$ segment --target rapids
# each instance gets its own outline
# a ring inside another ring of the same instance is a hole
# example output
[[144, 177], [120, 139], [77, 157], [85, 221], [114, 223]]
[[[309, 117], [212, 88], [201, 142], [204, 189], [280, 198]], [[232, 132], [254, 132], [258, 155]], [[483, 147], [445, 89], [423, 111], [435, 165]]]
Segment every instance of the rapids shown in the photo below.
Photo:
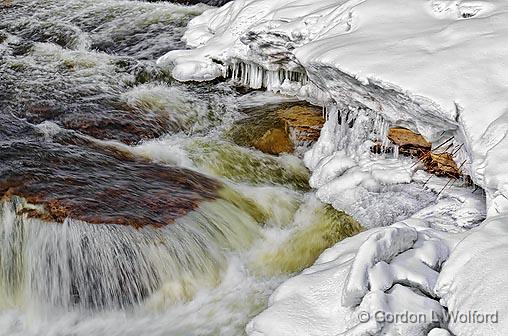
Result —
[[[273, 121], [258, 118], [268, 106], [292, 102], [296, 99], [235, 86], [242, 84], [254, 89], [279, 87], [283, 80], [308, 83], [304, 72], [267, 72], [257, 67], [238, 64], [231, 67], [228, 80], [203, 83], [180, 83], [154, 60], [171, 50], [186, 48], [181, 39], [188, 21], [208, 8], [227, 1], [174, 1], [180, 3], [108, 0], [12, 0], [10, 6], [0, 6], [0, 233], [0, 336], [69, 336], [244, 335], [247, 323], [267, 307], [270, 296], [283, 281], [311, 265], [326, 248], [367, 228], [390, 224], [416, 214], [435, 225], [460, 232], [479, 223], [485, 215], [482, 207], [457, 218], [457, 214], [470, 203], [483, 204], [484, 197], [456, 185], [436, 202], [445, 180], [429, 178], [427, 173], [416, 174], [413, 183], [401, 183], [398, 175], [385, 173], [405, 165], [415, 167], [411, 158], [398, 159], [397, 150], [380, 155], [383, 162], [377, 177], [394, 182], [384, 187], [359, 188], [350, 181], [367, 174], [358, 169], [333, 185], [333, 199], [314, 191], [335, 175], [321, 174], [324, 180], [312, 179], [301, 158], [310, 143], [296, 143], [296, 154], [268, 155], [247, 146], [250, 135]], [[327, 119], [314, 152], [320, 154], [337, 149], [359, 157], [370, 156], [370, 140], [381, 140], [383, 149], [387, 147], [388, 122], [365, 111], [341, 110], [332, 105], [323, 109]], [[334, 174], [347, 162], [340, 155], [327, 161]], [[326, 105], [326, 95], [311, 84], [309, 89]], [[331, 136], [339, 135], [334, 148], [326, 145]], [[311, 151], [307, 161], [318, 168]], [[367, 160], [362, 170], [373, 163]]]
[[207, 5], [183, 6], [165, 2], [90, 0], [31, 0], [0, 7], [0, 190], [3, 196], [0, 206], [0, 335], [242, 335], [247, 322], [266, 307], [269, 296], [282, 281], [311, 264], [326, 247], [363, 229], [353, 218], [319, 202], [308, 188], [309, 173], [299, 158], [291, 155], [272, 156], [233, 144], [226, 135], [233, 122], [244, 117], [239, 106], [259, 106], [285, 99], [259, 93], [244, 95], [228, 83], [184, 84], [175, 81], [154, 61], [169, 50], [185, 48], [180, 39], [188, 21], [206, 9]]

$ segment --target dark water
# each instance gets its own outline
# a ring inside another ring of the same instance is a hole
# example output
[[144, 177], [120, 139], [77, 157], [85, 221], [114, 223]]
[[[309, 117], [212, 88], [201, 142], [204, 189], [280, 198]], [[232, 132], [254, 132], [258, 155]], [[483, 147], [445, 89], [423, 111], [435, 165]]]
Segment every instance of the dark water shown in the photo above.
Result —
[[0, 192], [22, 196], [35, 203], [50, 204], [51, 213], [46, 216], [60, 221], [67, 216], [94, 222], [141, 225], [148, 224], [164, 225], [194, 208], [199, 200], [212, 199], [219, 183], [191, 171], [150, 163], [109, 145], [100, 144], [94, 140], [114, 140], [131, 145], [167, 134], [195, 132], [205, 134], [220, 122], [226, 108], [221, 95], [234, 96], [234, 92], [226, 86], [219, 88], [212, 85], [190, 86], [174, 83], [165, 70], [158, 68], [154, 62], [157, 57], [172, 49], [184, 47], [180, 39], [188, 20], [206, 7], [186, 7], [165, 3], [156, 4], [112, 1], [14, 1], [11, 7], [1, 9], [0, 34], [0, 116], [2, 126], [0, 130]]
[[[0, 206], [0, 336], [81, 335], [243, 335], [246, 322], [266, 306], [267, 297], [286, 275], [265, 277], [253, 275], [248, 261], [267, 248], [271, 249], [274, 243], [253, 244], [268, 239], [262, 221], [283, 227], [289, 227], [304, 194], [292, 189], [293, 169], [299, 172], [298, 182], [307, 179], [307, 173], [296, 158], [271, 158], [250, 150], [216, 142], [227, 126], [240, 115], [235, 103], [242, 95], [226, 83], [184, 84], [176, 82], [155, 63], [156, 58], [171, 50], [185, 47], [180, 39], [189, 20], [207, 8], [204, 4], [185, 6], [164, 2], [74, 0], [24, 1], [18, 0], [9, 7], [0, 7], [0, 192], [3, 197]], [[200, 140], [190, 147], [198, 167], [190, 163], [179, 143], [193, 144], [194, 139]], [[319, 204], [314, 201], [303, 217], [308, 218]], [[246, 193], [259, 198], [259, 204], [244, 197]], [[259, 178], [243, 183], [256, 173]], [[249, 188], [262, 188], [255, 192], [248, 192]]]

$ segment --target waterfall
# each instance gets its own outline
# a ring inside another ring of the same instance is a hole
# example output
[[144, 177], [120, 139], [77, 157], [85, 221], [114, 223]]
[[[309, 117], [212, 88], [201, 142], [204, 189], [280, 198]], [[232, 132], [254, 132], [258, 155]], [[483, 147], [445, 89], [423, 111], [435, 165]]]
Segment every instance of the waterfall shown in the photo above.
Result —
[[139, 230], [129, 226], [109, 225], [95, 225], [68, 219], [62, 224], [43, 222], [20, 213], [28, 207], [19, 197], [10, 201], [4, 201], [0, 210], [0, 303], [10, 305], [41, 308], [46, 311], [53, 308], [66, 310], [77, 309], [118, 309], [141, 303], [161, 288], [165, 292], [163, 300], [169, 303], [190, 299], [199, 288], [214, 286], [220, 281], [221, 274], [227, 266], [225, 251], [244, 249], [261, 234], [259, 225], [251, 216], [228, 201], [218, 200], [202, 203], [198, 208], [164, 228], [145, 227]]

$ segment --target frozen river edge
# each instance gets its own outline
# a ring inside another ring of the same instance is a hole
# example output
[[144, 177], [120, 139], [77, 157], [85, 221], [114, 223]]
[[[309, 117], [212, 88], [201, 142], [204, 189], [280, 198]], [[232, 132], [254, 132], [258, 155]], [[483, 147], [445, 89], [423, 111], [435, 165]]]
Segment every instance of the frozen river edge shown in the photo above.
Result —
[[[188, 45], [195, 49], [170, 52], [158, 61], [172, 68], [173, 76], [180, 80], [208, 80], [221, 76], [230, 77], [244, 85], [297, 96], [327, 107], [328, 120], [320, 140], [306, 156], [306, 163], [314, 172], [313, 180], [327, 180], [318, 186], [318, 196], [326, 202], [341, 206], [336, 194], [337, 186], [352, 182], [351, 187], [393, 184], [407, 181], [403, 171], [396, 174], [389, 182], [369, 167], [369, 175], [355, 174], [344, 180], [345, 168], [332, 165], [323, 170], [324, 164], [344, 154], [354, 162], [348, 169], [360, 167], [359, 173], [365, 171], [363, 139], [354, 129], [346, 132], [334, 122], [353, 115], [354, 121], [376, 117], [385, 123], [412, 128], [437, 145], [452, 136], [458, 149], [455, 159], [486, 193], [487, 219], [476, 229], [463, 233], [444, 233], [418, 218], [395, 224], [385, 229], [374, 229], [340, 243], [323, 254], [314, 266], [282, 285], [272, 296], [270, 308], [251, 322], [246, 330], [252, 335], [371, 335], [387, 333], [407, 335], [448, 334], [444, 329], [429, 331], [434, 327], [441, 327], [456, 335], [501, 335], [508, 327], [508, 297], [503, 291], [508, 275], [507, 267], [506, 225], [508, 210], [508, 164], [507, 155], [508, 105], [506, 98], [508, 71], [503, 61], [508, 55], [508, 49], [501, 44], [508, 30], [508, 6], [500, 2], [436, 1], [327, 1], [316, 3], [302, 0], [294, 1], [237, 0], [217, 9], [211, 9], [190, 22], [185, 38]], [[359, 320], [359, 312], [374, 313], [378, 310], [401, 314], [409, 309], [442, 317], [419, 323], [386, 323], [369, 319], [366, 324]], [[497, 323], [477, 323], [444, 318], [443, 308], [457, 313], [499, 314]]]

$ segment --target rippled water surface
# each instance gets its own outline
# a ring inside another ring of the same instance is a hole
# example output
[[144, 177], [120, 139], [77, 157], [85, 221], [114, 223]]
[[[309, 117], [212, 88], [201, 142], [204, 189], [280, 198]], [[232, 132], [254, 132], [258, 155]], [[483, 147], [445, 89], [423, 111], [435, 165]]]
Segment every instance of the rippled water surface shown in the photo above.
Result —
[[[0, 208], [0, 335], [243, 335], [246, 322], [266, 307], [268, 296], [281, 281], [309, 264], [326, 246], [361, 229], [354, 220], [321, 204], [308, 190], [308, 172], [297, 157], [286, 155], [275, 157], [232, 144], [223, 135], [233, 121], [243, 116], [237, 107], [248, 99], [226, 83], [184, 84], [173, 81], [166, 70], [156, 66], [155, 59], [169, 50], [186, 48], [180, 40], [188, 20], [205, 10], [207, 5], [182, 6], [165, 2], [98, 0], [13, 1], [11, 6], [0, 8], [0, 190], [4, 196]], [[255, 96], [256, 105], [263, 102], [263, 96]]]
[[[363, 229], [353, 218], [318, 201], [308, 185], [309, 172], [295, 155], [268, 155], [247, 146], [252, 134], [250, 123], [267, 128], [275, 121], [267, 112], [283, 98], [260, 92], [243, 92], [226, 82], [180, 83], [173, 80], [166, 69], [158, 67], [154, 61], [169, 50], [186, 48], [180, 40], [189, 20], [209, 7], [205, 4], [186, 6], [165, 2], [98, 0], [11, 0], [11, 6], [0, 6], [0, 235], [0, 336], [35, 336], [244, 335], [247, 322], [267, 306], [269, 296], [280, 283], [311, 264], [324, 249]], [[379, 191], [347, 190], [342, 197], [358, 200], [345, 207], [366, 227], [385, 225], [404, 218], [435, 202], [436, 194], [415, 184], [387, 187]], [[434, 222], [435, 211], [431, 209], [427, 216]], [[455, 214], [445, 209], [450, 218]], [[209, 4], [225, 3], [212, 0]]]

